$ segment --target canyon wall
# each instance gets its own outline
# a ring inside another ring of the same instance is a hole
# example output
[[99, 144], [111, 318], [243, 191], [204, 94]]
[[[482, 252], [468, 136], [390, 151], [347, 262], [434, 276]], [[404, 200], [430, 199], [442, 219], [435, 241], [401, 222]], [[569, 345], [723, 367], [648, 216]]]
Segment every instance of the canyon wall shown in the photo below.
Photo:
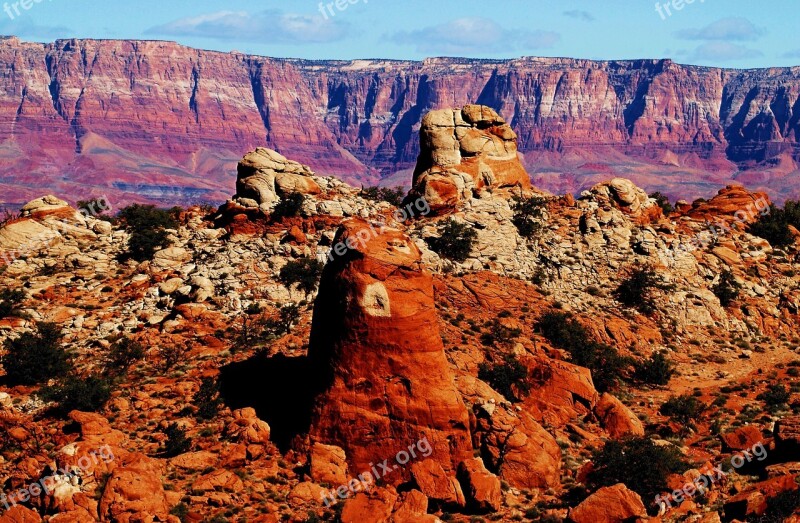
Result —
[[50, 44], [25, 43], [13, 37], [0, 40], [0, 201], [18, 203], [51, 191], [75, 199], [103, 194], [118, 200], [147, 200], [178, 204], [200, 201], [218, 202], [228, 196], [242, 152], [264, 145], [315, 169], [318, 174], [335, 175], [355, 184], [409, 184], [419, 149], [418, 132], [422, 115], [430, 110], [479, 103], [496, 109], [519, 135], [519, 148], [536, 185], [556, 192], [577, 191], [613, 175], [625, 175], [649, 189], [682, 196], [713, 194], [718, 187], [734, 179], [771, 192], [779, 199], [793, 195], [800, 151], [800, 67], [751, 70], [730, 70], [679, 65], [668, 60], [598, 61], [546, 58], [507, 60], [429, 59], [422, 62], [377, 60], [335, 61], [290, 60], [196, 50], [170, 42], [134, 41], [60, 40]]

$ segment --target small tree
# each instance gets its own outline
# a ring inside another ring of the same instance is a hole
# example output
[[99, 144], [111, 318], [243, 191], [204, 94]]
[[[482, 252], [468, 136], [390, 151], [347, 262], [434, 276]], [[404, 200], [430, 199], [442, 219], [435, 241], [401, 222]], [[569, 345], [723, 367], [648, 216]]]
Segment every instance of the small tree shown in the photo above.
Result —
[[291, 193], [293, 194], [284, 195], [273, 210], [272, 216], [276, 218], [280, 218], [295, 217], [301, 214], [305, 202], [305, 198], [302, 194], [296, 193]]
[[127, 251], [122, 255], [122, 259], [132, 259], [141, 262], [152, 259], [155, 252], [169, 246], [169, 236], [166, 230], [176, 228], [178, 224], [175, 218], [176, 210], [157, 209], [154, 205], [143, 205], [135, 204], [122, 209], [117, 217], [124, 225], [130, 236]]
[[760, 215], [757, 221], [748, 227], [749, 233], [767, 240], [774, 247], [785, 247], [793, 243], [794, 239], [789, 226], [800, 228], [800, 202], [790, 200], [785, 203], [784, 208], [779, 208], [771, 204], [769, 212]]
[[655, 269], [649, 265], [637, 266], [630, 270], [627, 276], [614, 292], [615, 299], [624, 305], [638, 309], [641, 312], [648, 315], [653, 314], [657, 309], [655, 295], [656, 290], [668, 291], [674, 288], [670, 285], [666, 284], [656, 273]]
[[776, 410], [786, 405], [791, 398], [791, 394], [784, 384], [780, 383], [774, 383], [769, 385], [766, 391], [758, 395], [757, 399], [765, 402], [765, 403], [770, 410]]
[[435, 252], [441, 256], [460, 263], [466, 261], [469, 257], [472, 251], [474, 243], [477, 238], [477, 233], [470, 224], [460, 223], [453, 219], [450, 219], [439, 226], [438, 230], [439, 234], [439, 238], [431, 238], [427, 240], [429, 247]]
[[70, 371], [71, 365], [68, 354], [61, 345], [62, 337], [61, 329], [57, 325], [50, 323], [38, 323], [34, 332], [27, 332], [15, 339], [7, 339], [5, 343], [6, 354], [0, 360], [5, 370], [8, 382], [12, 385], [35, 385], [66, 374]]
[[47, 389], [42, 393], [45, 399], [56, 402], [61, 413], [65, 414], [75, 410], [86, 412], [96, 412], [103, 408], [110, 398], [112, 391], [112, 384], [110, 380], [104, 377], [93, 376], [85, 377], [70, 375], [55, 386]]
[[665, 356], [663, 352], [658, 352], [647, 359], [635, 364], [635, 368], [634, 377], [643, 383], [661, 386], [667, 385], [675, 373], [675, 365]]
[[650, 198], [655, 200], [656, 202], [662, 210], [665, 216], [667, 216], [674, 212], [674, 208], [671, 203], [668, 197], [664, 195], [660, 192], [655, 192], [649, 195]]
[[620, 441], [609, 440], [602, 449], [594, 452], [592, 460], [594, 469], [589, 476], [589, 484], [593, 489], [623, 483], [636, 492], [645, 500], [654, 499], [659, 493], [669, 490], [667, 480], [671, 474], [681, 473], [688, 469], [688, 464], [684, 462], [678, 449], [673, 447], [662, 447], [645, 437], [634, 437]]
[[514, 354], [506, 354], [501, 363], [494, 363], [484, 362], [479, 367], [478, 378], [486, 382], [495, 390], [507, 398], [513, 401], [518, 401], [521, 399], [517, 393], [527, 394], [530, 389], [530, 385], [527, 381], [529, 371], [518, 359]]
[[146, 353], [144, 346], [139, 342], [128, 337], [122, 337], [111, 345], [111, 347], [106, 357], [106, 366], [115, 371], [126, 371], [133, 364], [143, 359]]
[[661, 406], [660, 411], [661, 414], [669, 417], [674, 421], [686, 426], [691, 426], [695, 421], [699, 420], [705, 411], [705, 407], [696, 397], [689, 395], [684, 395], [680, 396], [674, 396], [670, 398]]
[[186, 430], [182, 428], [175, 423], [172, 423], [163, 431], [167, 438], [159, 454], [161, 457], [170, 458], [183, 454], [191, 450], [192, 444], [191, 439], [187, 438]]
[[372, 186], [362, 189], [361, 196], [365, 199], [378, 202], [386, 202], [396, 207], [401, 207], [405, 195], [405, 191], [403, 187], [399, 186], [392, 188]]
[[281, 307], [276, 318], [271, 318], [265, 321], [264, 328], [267, 334], [277, 338], [284, 335], [289, 334], [294, 327], [300, 320], [300, 307], [296, 304], [288, 304]]
[[197, 408], [197, 416], [203, 420], [210, 420], [216, 417], [223, 403], [220, 394], [220, 387], [217, 381], [212, 378], [203, 378], [200, 388], [194, 397], [194, 403]]
[[290, 261], [280, 270], [278, 280], [288, 287], [297, 284], [298, 288], [303, 291], [307, 295], [311, 293], [317, 288], [324, 268], [324, 264], [317, 260], [312, 258], [303, 258]]
[[516, 198], [513, 207], [514, 215], [512, 220], [522, 237], [529, 239], [533, 238], [542, 228], [541, 220], [545, 214], [547, 199], [540, 197], [535, 196], [528, 198]]
[[736, 278], [730, 270], [724, 270], [720, 276], [719, 280], [712, 290], [719, 300], [723, 307], [728, 307], [739, 297], [742, 287], [736, 280]]
[[19, 307], [25, 299], [26, 295], [23, 291], [19, 290], [3, 289], [5, 290], [0, 291], [0, 318], [15, 316], [19, 313]]

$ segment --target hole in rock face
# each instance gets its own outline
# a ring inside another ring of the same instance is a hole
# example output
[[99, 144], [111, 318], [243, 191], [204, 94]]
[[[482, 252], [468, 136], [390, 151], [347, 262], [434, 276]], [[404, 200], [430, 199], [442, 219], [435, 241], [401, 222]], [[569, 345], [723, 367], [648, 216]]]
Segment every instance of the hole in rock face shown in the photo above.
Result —
[[288, 357], [281, 355], [269, 358], [262, 355], [257, 355], [245, 361], [227, 365], [221, 369], [220, 382], [222, 395], [227, 405], [233, 410], [250, 407], [255, 409], [259, 417], [270, 425], [273, 440], [282, 452], [289, 451], [294, 437], [307, 433], [311, 423], [311, 414], [314, 398], [322, 389], [324, 382], [320, 373], [312, 370], [312, 365], [307, 357]]

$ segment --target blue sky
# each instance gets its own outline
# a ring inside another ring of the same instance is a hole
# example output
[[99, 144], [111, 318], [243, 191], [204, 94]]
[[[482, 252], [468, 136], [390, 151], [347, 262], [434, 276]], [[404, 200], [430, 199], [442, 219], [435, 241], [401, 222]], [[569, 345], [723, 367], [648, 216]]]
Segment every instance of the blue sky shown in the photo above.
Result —
[[321, 59], [379, 58], [418, 59], [430, 56], [464, 56], [480, 58], [508, 58], [522, 56], [560, 56], [597, 59], [672, 58], [681, 63], [731, 67], [756, 67], [800, 65], [800, 36], [797, 31], [800, 3], [795, 0], [675, 0], [654, 0], [411, 0], [340, 0], [327, 7], [316, 0], [275, 1], [271, 0], [234, 0], [222, 3], [203, 0], [137, 0], [133, 2], [112, 2], [108, 0], [39, 0], [26, 10], [20, 3], [0, 1], [0, 34], [14, 34], [28, 40], [45, 41], [71, 37], [175, 40], [189, 46], [226, 51], [234, 50], [267, 56]]

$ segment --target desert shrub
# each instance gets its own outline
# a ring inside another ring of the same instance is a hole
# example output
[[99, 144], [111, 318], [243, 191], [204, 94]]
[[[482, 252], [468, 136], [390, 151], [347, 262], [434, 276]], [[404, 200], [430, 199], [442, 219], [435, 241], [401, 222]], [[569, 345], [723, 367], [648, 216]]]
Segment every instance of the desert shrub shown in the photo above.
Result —
[[181, 522], [181, 523], [185, 523], [188, 519], [189, 513], [190, 515], [190, 510], [188, 505], [182, 502], [175, 506], [170, 510], [170, 514], [177, 517]]
[[730, 270], [726, 270], [721, 273], [718, 283], [712, 288], [713, 293], [716, 295], [723, 307], [728, 307], [739, 297], [742, 286], [737, 282], [733, 274]]
[[160, 456], [168, 458], [177, 456], [186, 453], [191, 449], [192, 445], [191, 439], [188, 438], [185, 430], [175, 423], [172, 423], [163, 431], [167, 438], [159, 453]]
[[748, 523], [782, 523], [793, 515], [800, 505], [800, 489], [793, 491], [782, 493], [767, 501], [767, 510], [762, 516], [754, 516], [748, 519]]
[[674, 208], [670, 201], [668, 197], [659, 192], [655, 192], [649, 195], [649, 197], [655, 200], [666, 216], [670, 215], [674, 210]]
[[200, 388], [193, 398], [193, 402], [197, 409], [196, 413], [199, 418], [205, 420], [210, 420], [216, 417], [223, 403], [220, 393], [220, 387], [218, 382], [212, 378], [203, 378]]
[[35, 385], [66, 374], [70, 371], [71, 367], [69, 356], [61, 345], [62, 337], [61, 329], [57, 325], [50, 323], [38, 323], [34, 332], [27, 332], [15, 339], [6, 339], [5, 344], [6, 354], [0, 360], [6, 372], [6, 378], [10, 385]]
[[610, 346], [593, 340], [583, 326], [569, 314], [557, 311], [550, 311], [542, 316], [537, 325], [540, 331], [554, 346], [565, 350], [570, 354], [572, 362], [577, 365], [589, 368], [592, 372], [594, 382], [597, 389], [604, 392], [613, 389], [625, 376], [632, 363], [630, 359], [620, 355], [617, 350]]
[[43, 396], [46, 400], [57, 402], [59, 412], [66, 414], [74, 410], [86, 412], [96, 412], [103, 408], [110, 398], [112, 391], [112, 383], [108, 378], [95, 376], [84, 377], [73, 375], [69, 375], [58, 384], [43, 391]]
[[688, 469], [688, 464], [684, 462], [678, 449], [673, 447], [664, 447], [657, 445], [647, 437], [634, 437], [619, 441], [610, 439], [602, 449], [594, 452], [592, 460], [594, 468], [589, 477], [589, 482], [592, 489], [623, 483], [636, 492], [646, 501], [652, 499], [661, 492], [668, 490], [667, 477], [672, 474], [681, 473]]
[[514, 354], [508, 354], [503, 357], [502, 362], [496, 363], [483, 362], [479, 368], [478, 378], [486, 382], [495, 390], [507, 398], [513, 401], [517, 401], [521, 400], [516, 391], [518, 391], [524, 395], [530, 390], [530, 386], [527, 382], [528, 374], [528, 370], [518, 359]]
[[649, 265], [633, 267], [613, 294], [616, 300], [626, 306], [638, 309], [641, 313], [649, 315], [657, 311], [655, 296], [655, 290], [667, 291], [673, 288], [664, 282], [657, 274], [654, 268]]
[[122, 254], [122, 259], [131, 259], [140, 262], [152, 259], [155, 252], [168, 246], [169, 244], [168, 234], [166, 230], [176, 228], [178, 224], [175, 218], [176, 210], [157, 209], [154, 205], [144, 205], [134, 204], [121, 210], [117, 217], [124, 225], [130, 236], [126, 252]]
[[521, 330], [517, 328], [511, 328], [504, 326], [498, 319], [494, 319], [487, 324], [488, 330], [479, 337], [484, 346], [506, 345], [510, 343], [521, 335]]
[[26, 296], [25, 291], [17, 290], [5, 289], [0, 292], [0, 318], [10, 317], [18, 314], [19, 308]]
[[453, 219], [450, 219], [439, 226], [438, 231], [440, 236], [437, 238], [431, 238], [426, 241], [432, 250], [441, 256], [457, 262], [463, 262], [467, 260], [471, 254], [474, 243], [477, 238], [477, 233], [470, 224], [460, 223]]
[[705, 406], [696, 398], [690, 395], [683, 395], [681, 396], [672, 396], [661, 406], [660, 411], [661, 414], [669, 417], [674, 421], [687, 426], [700, 419], [705, 410]]
[[301, 214], [305, 201], [305, 197], [301, 194], [297, 193], [293, 193], [288, 195], [283, 196], [274, 209], [271, 216], [278, 218], [293, 217], [299, 216]]
[[663, 386], [668, 384], [675, 372], [675, 365], [667, 358], [662, 351], [653, 355], [649, 358], [635, 364], [634, 377], [638, 380], [647, 384]]
[[184, 359], [185, 355], [192, 349], [191, 342], [184, 343], [186, 344], [176, 343], [169, 343], [159, 347], [158, 352], [161, 359], [161, 365], [164, 372], [167, 372], [171, 370]]
[[108, 368], [114, 371], [126, 371], [130, 366], [144, 358], [146, 353], [145, 347], [139, 342], [128, 337], [122, 337], [114, 342], [111, 346], [106, 356], [106, 364]]
[[785, 203], [783, 209], [771, 204], [769, 213], [761, 214], [756, 222], [747, 227], [749, 233], [767, 240], [774, 247], [785, 247], [792, 244], [794, 240], [789, 227], [790, 225], [796, 228], [800, 228], [800, 202], [790, 200]]
[[392, 188], [372, 186], [362, 189], [361, 194], [362, 197], [368, 200], [378, 202], [386, 202], [396, 207], [401, 207], [405, 195], [405, 191], [403, 187], [399, 186]]
[[278, 280], [288, 287], [296, 284], [300, 290], [308, 295], [316, 289], [320, 280], [324, 267], [323, 263], [313, 258], [303, 258], [290, 261], [280, 270]]
[[774, 383], [769, 385], [766, 391], [758, 395], [757, 399], [765, 402], [766, 406], [772, 409], [785, 405], [790, 401], [791, 394], [784, 384], [780, 383]]
[[517, 228], [521, 236], [529, 239], [534, 237], [542, 228], [541, 220], [545, 214], [547, 199], [540, 197], [535, 196], [528, 198], [515, 198], [513, 206], [514, 215], [512, 221]]
[[264, 322], [264, 329], [268, 336], [278, 337], [289, 334], [294, 327], [300, 320], [300, 307], [296, 304], [288, 304], [281, 307], [276, 318], [270, 318]]

